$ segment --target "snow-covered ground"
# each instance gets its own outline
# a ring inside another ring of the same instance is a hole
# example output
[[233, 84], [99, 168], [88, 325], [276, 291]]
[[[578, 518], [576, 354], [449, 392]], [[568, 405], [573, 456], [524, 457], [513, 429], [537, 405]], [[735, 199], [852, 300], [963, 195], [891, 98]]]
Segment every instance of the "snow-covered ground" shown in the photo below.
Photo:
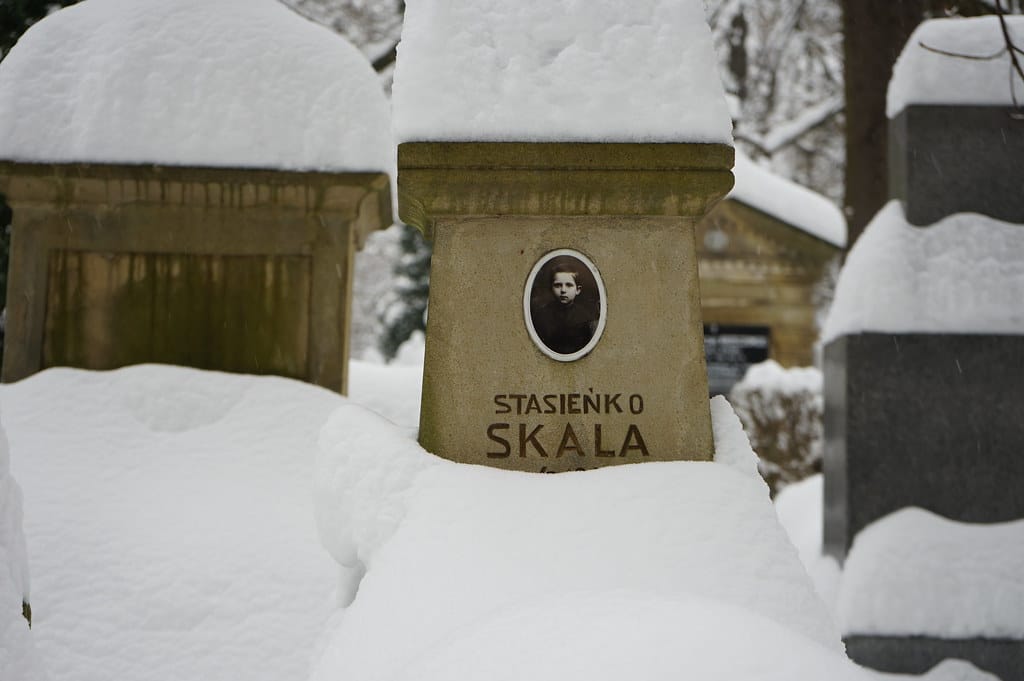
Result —
[[[703, 678], [870, 678], [839, 653], [836, 631], [779, 528], [735, 417], [724, 400], [714, 405], [718, 462], [711, 464], [646, 464], [557, 476], [519, 474], [455, 464], [428, 456], [414, 442], [422, 367], [352, 363], [351, 400], [295, 381], [149, 365], [102, 373], [57, 368], [0, 388], [0, 408], [11, 445], [11, 471], [24, 489], [24, 525], [32, 574], [33, 631], [8, 614], [0, 643], [0, 678], [30, 681], [46, 678], [41, 670], [31, 671], [32, 646], [54, 680], [306, 679], [317, 661], [314, 678], [420, 678], [553, 678], [579, 672], [590, 678], [665, 678], [682, 667], [701, 670]], [[785, 489], [778, 501], [779, 514], [806, 561], [820, 540], [820, 481]], [[937, 681], [986, 678], [963, 664], [946, 663], [928, 677]], [[311, 494], [315, 478], [322, 540], [318, 540]]]

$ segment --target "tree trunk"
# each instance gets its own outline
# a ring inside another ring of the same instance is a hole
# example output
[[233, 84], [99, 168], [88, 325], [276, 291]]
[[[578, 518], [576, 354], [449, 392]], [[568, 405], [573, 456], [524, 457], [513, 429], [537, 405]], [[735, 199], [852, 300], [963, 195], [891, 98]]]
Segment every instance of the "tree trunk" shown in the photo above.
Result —
[[918, 24], [927, 16], [943, 16], [948, 8], [955, 4], [960, 15], [988, 14], [988, 9], [979, 0], [954, 2], [947, 0], [881, 0], [873, 2], [862, 0], [843, 0], [844, 60], [846, 112], [846, 152], [845, 209], [849, 230], [848, 247], [852, 245], [867, 224], [888, 199], [886, 93], [893, 66], [909, 37]]

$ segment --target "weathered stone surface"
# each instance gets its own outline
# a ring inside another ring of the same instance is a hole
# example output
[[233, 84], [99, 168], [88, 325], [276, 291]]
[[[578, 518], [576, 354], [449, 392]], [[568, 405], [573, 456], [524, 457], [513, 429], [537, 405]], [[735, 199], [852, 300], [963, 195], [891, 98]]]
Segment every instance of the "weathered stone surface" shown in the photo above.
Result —
[[908, 221], [916, 225], [931, 224], [950, 214], [961, 212], [976, 212], [1009, 222], [1024, 223], [1024, 176], [1021, 172], [1021, 160], [1024, 156], [1024, 121], [1019, 110], [1007, 107], [957, 106], [918, 106], [909, 106], [889, 122], [889, 175], [890, 197], [903, 200]]
[[0, 188], [13, 210], [3, 381], [15, 381], [56, 363], [100, 370], [140, 362], [174, 362], [203, 368], [289, 375], [339, 391], [345, 391], [352, 259], [370, 231], [391, 224], [390, 184], [385, 174], [296, 173], [261, 170], [72, 164], [61, 165], [0, 163]]
[[1004, 639], [942, 639], [927, 637], [849, 636], [844, 639], [848, 656], [859, 664], [878, 670], [891, 673], [921, 675], [948, 658], [967, 660], [980, 669], [996, 675], [1003, 681], [1024, 681], [1024, 641]]
[[[552, 472], [644, 461], [712, 458], [713, 454], [694, 235], [696, 220], [731, 187], [732, 149], [721, 145], [698, 145], [418, 143], [399, 147], [399, 192], [402, 217], [435, 239], [419, 442], [428, 450], [454, 460], [511, 469]], [[561, 249], [573, 250], [593, 263], [604, 286], [603, 333], [587, 354], [571, 361], [551, 357], [530, 335], [531, 296], [532, 274], [546, 256]]]
[[836, 339], [825, 348], [825, 551], [842, 559], [857, 533], [869, 523], [906, 506], [919, 506], [951, 519], [969, 522], [998, 522], [1024, 518], [1024, 499], [1017, 484], [1024, 479], [1024, 458], [1019, 450], [1024, 439], [1024, 336], [865, 333]]

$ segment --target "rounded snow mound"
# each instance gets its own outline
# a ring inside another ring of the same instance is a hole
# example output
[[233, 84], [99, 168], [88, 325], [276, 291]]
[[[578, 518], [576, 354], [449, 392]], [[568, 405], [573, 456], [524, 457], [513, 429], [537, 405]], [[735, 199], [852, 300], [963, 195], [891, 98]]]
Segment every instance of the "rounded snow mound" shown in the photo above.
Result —
[[[895, 65], [887, 93], [887, 117], [894, 118], [905, 108], [912, 105], [949, 105], [1014, 106], [1024, 95], [1024, 82], [1016, 73], [1005, 45], [1002, 25], [996, 15], [982, 17], [933, 19], [920, 24], [908, 41]], [[1007, 35], [1019, 46], [1024, 40], [1024, 16], [1006, 16]]]
[[273, 0], [132, 0], [90, 0], [54, 13], [28, 30], [0, 65], [0, 158], [32, 162], [94, 162], [270, 168], [333, 171], [391, 171], [394, 166], [388, 104], [371, 66], [352, 44], [323, 27], [310, 22]]
[[710, 32], [700, 0], [567, 0], [560, 2], [489, 0], [421, 0], [407, 5], [393, 87], [396, 135], [399, 141], [570, 142], [698, 142], [732, 144], [731, 123]]

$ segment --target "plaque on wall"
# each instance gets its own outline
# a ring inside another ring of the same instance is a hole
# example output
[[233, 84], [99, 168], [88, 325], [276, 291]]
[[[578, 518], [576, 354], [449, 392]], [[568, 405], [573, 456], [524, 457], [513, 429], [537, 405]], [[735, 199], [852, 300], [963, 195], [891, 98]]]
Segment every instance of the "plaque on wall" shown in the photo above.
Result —
[[770, 328], [755, 326], [728, 326], [712, 324], [704, 326], [704, 343], [709, 383], [709, 395], [727, 395], [733, 386], [742, 379], [748, 367], [768, 359], [770, 344]]

